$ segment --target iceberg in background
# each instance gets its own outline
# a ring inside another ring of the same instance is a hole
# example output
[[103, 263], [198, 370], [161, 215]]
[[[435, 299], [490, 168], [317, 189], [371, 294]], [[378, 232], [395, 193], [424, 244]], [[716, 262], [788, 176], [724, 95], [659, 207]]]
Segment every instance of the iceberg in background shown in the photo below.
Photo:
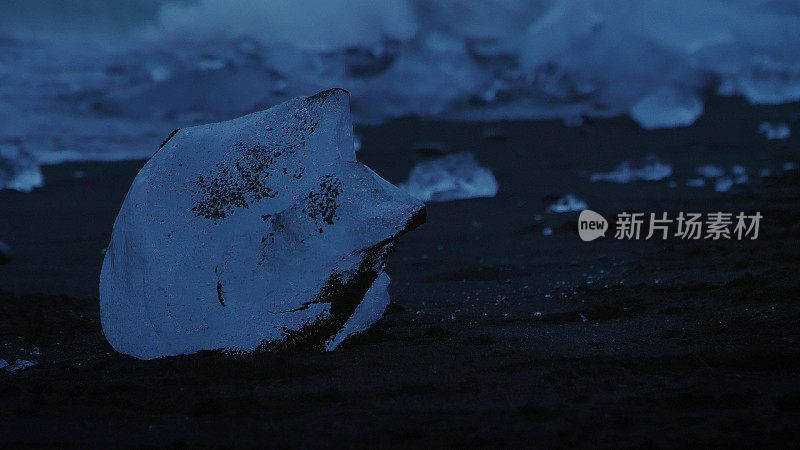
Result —
[[77, 3], [66, 9], [60, 0], [36, 0], [38, 8], [22, 8], [15, 2], [0, 4], [0, 116], [0, 143], [20, 142], [43, 163], [85, 159], [100, 160], [149, 157], [163, 135], [176, 128], [229, 119], [336, 85], [353, 93], [352, 110], [356, 123], [375, 123], [404, 116], [459, 120], [601, 117], [628, 114], [645, 129], [691, 125], [703, 112], [704, 92], [743, 96], [756, 105], [800, 101], [800, 7], [796, 2], [752, 0], [665, 1], [657, 0], [483, 0], [427, 2], [420, 0], [335, 0], [308, 4], [282, 0], [261, 3], [248, 0], [150, 0]]

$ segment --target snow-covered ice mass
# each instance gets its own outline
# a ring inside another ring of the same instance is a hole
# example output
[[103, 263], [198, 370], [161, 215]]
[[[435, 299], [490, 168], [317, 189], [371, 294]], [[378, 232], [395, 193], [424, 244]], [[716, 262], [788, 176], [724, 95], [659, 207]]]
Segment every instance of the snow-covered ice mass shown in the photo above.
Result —
[[348, 92], [335, 88], [310, 97], [296, 98], [272, 108], [229, 121], [181, 129], [173, 132], [135, 178], [117, 218], [103, 265], [100, 282], [101, 323], [107, 339], [117, 351], [145, 359], [217, 349], [235, 352], [297, 344], [334, 348], [348, 336], [365, 330], [381, 316], [389, 301], [384, 265], [397, 237], [425, 221], [425, 204], [387, 182], [355, 159]]

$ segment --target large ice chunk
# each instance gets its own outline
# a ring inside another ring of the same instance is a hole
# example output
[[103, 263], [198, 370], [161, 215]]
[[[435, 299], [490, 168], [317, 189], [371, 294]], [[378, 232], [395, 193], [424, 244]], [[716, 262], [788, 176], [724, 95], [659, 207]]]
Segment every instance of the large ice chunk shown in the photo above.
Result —
[[0, 189], [11, 189], [23, 192], [30, 192], [35, 188], [43, 186], [44, 179], [37, 160], [27, 152], [15, 145], [0, 145]]
[[349, 110], [349, 93], [336, 88], [307, 98], [297, 98], [269, 109], [229, 121], [177, 130], [150, 160], [135, 179], [118, 215], [103, 266], [100, 282], [101, 321], [106, 337], [116, 350], [144, 359], [215, 349], [242, 351], [299, 343], [333, 349], [347, 336], [364, 330], [380, 317], [388, 301], [385, 261], [397, 237], [424, 221], [424, 205], [356, 161]]
[[498, 190], [498, 183], [490, 170], [481, 166], [472, 153], [466, 152], [444, 156], [417, 164], [412, 170], [407, 181], [399, 186], [413, 196], [426, 202], [437, 202], [480, 197], [494, 197]]

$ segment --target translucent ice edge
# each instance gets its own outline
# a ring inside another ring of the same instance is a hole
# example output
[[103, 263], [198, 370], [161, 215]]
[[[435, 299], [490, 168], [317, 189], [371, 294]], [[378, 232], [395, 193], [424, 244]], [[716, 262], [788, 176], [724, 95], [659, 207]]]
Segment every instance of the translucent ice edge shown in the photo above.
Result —
[[432, 160], [419, 163], [413, 168], [407, 181], [398, 185], [411, 195], [425, 202], [440, 202], [481, 197], [494, 197], [498, 190], [498, 183], [491, 171], [479, 165], [473, 154], [465, 153], [448, 155]]
[[548, 212], [557, 213], [573, 212], [588, 209], [586, 202], [578, 198], [572, 194], [567, 194], [560, 198], [553, 204], [548, 207]]
[[650, 155], [644, 161], [642, 167], [633, 167], [631, 161], [623, 161], [614, 171], [603, 173], [593, 173], [590, 177], [591, 182], [602, 181], [624, 184], [639, 180], [648, 181], [657, 181], [668, 177], [672, 175], [672, 167], [668, 164], [662, 163], [656, 155]]

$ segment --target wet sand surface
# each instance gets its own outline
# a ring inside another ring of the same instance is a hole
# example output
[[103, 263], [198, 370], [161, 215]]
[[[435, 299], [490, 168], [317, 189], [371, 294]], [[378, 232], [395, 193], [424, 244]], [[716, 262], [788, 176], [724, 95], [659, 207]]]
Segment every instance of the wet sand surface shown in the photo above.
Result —
[[[709, 103], [706, 115], [690, 128], [645, 132], [626, 118], [591, 121], [573, 128], [556, 121], [456, 124], [406, 119], [356, 130], [364, 143], [358, 159], [395, 184], [403, 180], [422, 155], [412, 149], [417, 141], [440, 141], [448, 151], [471, 151], [493, 171], [501, 187], [497, 197], [429, 204], [427, 223], [402, 238], [388, 264], [392, 303], [379, 324], [334, 352], [288, 351], [231, 356], [211, 352], [144, 362], [116, 353], [106, 342], [100, 328], [97, 289], [100, 267], [116, 213], [142, 161], [68, 164], [45, 167], [45, 187], [28, 194], [0, 190], [0, 238], [15, 250], [14, 260], [0, 269], [0, 358], [38, 360], [38, 365], [12, 373], [0, 369], [0, 442], [61, 445], [290, 446], [445, 446], [630, 447], [723, 446], [792, 447], [800, 437], [800, 272], [800, 170], [782, 170], [785, 162], [800, 162], [799, 105], [755, 109], [730, 98]], [[763, 214], [758, 240], [616, 240], [612, 233], [589, 244], [577, 238], [577, 214], [547, 214], [546, 207], [567, 192], [584, 199], [590, 208], [612, 220], [619, 212], [742, 212]], [[610, 171], [626, 158], [636, 163], [651, 152], [673, 167], [674, 188], [666, 180], [625, 184], [590, 183], [591, 172]], [[685, 186], [699, 164], [746, 167], [750, 181], [723, 193]], [[767, 140], [755, 130], [764, 120], [790, 123], [796, 134], [788, 139]]]

